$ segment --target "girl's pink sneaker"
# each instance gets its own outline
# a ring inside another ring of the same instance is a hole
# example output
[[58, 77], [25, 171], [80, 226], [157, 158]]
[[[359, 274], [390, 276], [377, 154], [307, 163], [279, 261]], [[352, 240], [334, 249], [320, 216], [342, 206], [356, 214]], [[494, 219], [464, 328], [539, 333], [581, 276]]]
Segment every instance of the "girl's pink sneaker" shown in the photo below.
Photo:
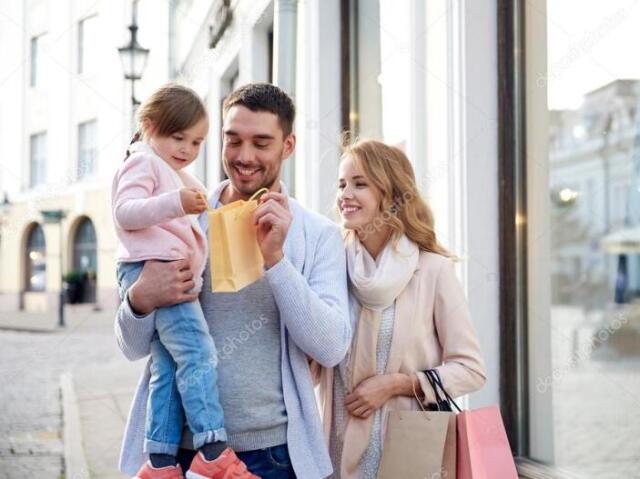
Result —
[[246, 466], [236, 455], [232, 449], [226, 448], [220, 456], [212, 461], [206, 461], [201, 452], [198, 452], [193, 460], [189, 469], [186, 474], [186, 479], [260, 479], [259, 477], [251, 473], [247, 470]]
[[155, 468], [148, 462], [142, 466], [133, 479], [185, 479], [181, 468], [179, 465], [160, 468]]

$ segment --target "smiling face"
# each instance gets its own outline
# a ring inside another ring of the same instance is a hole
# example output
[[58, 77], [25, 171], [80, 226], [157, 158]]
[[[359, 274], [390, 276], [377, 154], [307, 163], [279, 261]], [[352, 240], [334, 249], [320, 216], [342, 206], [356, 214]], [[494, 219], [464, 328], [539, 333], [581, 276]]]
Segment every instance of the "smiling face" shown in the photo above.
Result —
[[150, 145], [154, 150], [172, 169], [179, 170], [189, 165], [197, 158], [202, 143], [206, 137], [208, 130], [208, 121], [206, 117], [203, 117], [192, 126], [182, 131], [175, 132], [168, 136], [162, 136], [154, 134], [154, 128], [151, 121], [147, 119], [143, 120], [143, 129]]
[[364, 231], [368, 225], [370, 225], [379, 214], [380, 202], [380, 194], [369, 179], [365, 175], [351, 156], [345, 156], [340, 164], [338, 185], [337, 204], [342, 222], [342, 226], [347, 229], [358, 231]]
[[223, 143], [222, 153], [224, 169], [231, 182], [231, 187], [227, 196], [227, 200], [246, 199], [261, 188], [267, 188], [278, 192], [281, 166], [283, 161], [290, 156], [295, 146], [295, 135], [291, 133], [285, 137], [277, 115], [267, 111], [253, 111], [241, 105], [233, 106], [226, 112], [223, 123], [222, 139]]

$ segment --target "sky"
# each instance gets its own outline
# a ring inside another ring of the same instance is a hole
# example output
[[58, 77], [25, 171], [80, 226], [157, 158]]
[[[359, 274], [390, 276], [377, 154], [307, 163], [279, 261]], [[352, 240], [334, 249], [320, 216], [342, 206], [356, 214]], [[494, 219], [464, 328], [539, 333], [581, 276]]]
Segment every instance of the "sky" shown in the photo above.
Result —
[[548, 0], [547, 5], [548, 70], [546, 79], [548, 83], [548, 105], [550, 109], [569, 109], [579, 107], [585, 93], [604, 85], [616, 79], [640, 79], [640, 0]]

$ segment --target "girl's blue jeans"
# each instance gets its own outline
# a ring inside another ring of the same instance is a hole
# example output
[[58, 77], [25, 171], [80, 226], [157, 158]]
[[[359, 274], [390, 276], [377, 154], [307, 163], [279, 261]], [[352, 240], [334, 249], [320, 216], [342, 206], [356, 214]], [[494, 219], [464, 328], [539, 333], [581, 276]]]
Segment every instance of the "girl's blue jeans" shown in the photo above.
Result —
[[[185, 417], [194, 438], [194, 448], [199, 449], [205, 444], [217, 441], [226, 441], [226, 434], [217, 385], [217, 352], [198, 301], [159, 308], [155, 312], [156, 334], [151, 344], [150, 381], [147, 407], [144, 452], [149, 454], [156, 453], [176, 455], [181, 441]], [[145, 262], [119, 262], [117, 268], [117, 276], [121, 300], [125, 299], [128, 289], [137, 279]]]

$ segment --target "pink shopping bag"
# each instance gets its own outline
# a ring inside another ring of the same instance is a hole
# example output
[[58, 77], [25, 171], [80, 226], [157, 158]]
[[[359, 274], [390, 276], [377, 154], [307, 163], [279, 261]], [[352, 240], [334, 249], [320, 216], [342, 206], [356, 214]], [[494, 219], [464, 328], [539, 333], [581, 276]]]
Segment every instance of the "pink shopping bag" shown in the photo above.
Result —
[[439, 410], [451, 410], [454, 406], [459, 412], [456, 417], [457, 433], [457, 448], [456, 475], [457, 479], [519, 479], [500, 412], [496, 405], [469, 411], [462, 411], [444, 387], [437, 371], [432, 369], [424, 372], [434, 391]]
[[481, 409], [460, 412], [457, 417], [457, 479], [519, 479], [500, 412], [497, 406], [490, 406]]

